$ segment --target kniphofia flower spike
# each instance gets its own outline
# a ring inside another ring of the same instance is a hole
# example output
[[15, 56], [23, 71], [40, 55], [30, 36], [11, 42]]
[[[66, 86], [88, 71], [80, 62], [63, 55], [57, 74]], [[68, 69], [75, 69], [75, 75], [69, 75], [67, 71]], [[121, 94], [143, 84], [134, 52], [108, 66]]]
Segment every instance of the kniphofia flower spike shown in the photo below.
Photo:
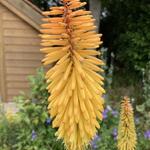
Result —
[[106, 91], [102, 88], [104, 78], [97, 72], [104, 72], [99, 66], [104, 64], [102, 60], [95, 57], [101, 54], [95, 50], [102, 43], [100, 39], [101, 34], [96, 34], [95, 30], [94, 21], [91, 12], [80, 8], [87, 3], [76, 0], [62, 0], [62, 6], [58, 7], [51, 7], [50, 11], [42, 12], [46, 17], [42, 20], [46, 22], [42, 26], [41, 32], [44, 33], [41, 35], [42, 39], [42, 46], [45, 46], [40, 50], [45, 54], [45, 58], [43, 60], [44, 65], [54, 64], [47, 72], [46, 77], [48, 84], [47, 88], [50, 94], [51, 94], [48, 100], [49, 102], [48, 108], [50, 115], [53, 119], [52, 124], [54, 128], [58, 128], [57, 135], [58, 139], [63, 139], [67, 149], [70, 150], [82, 150], [86, 147], [97, 132], [96, 128], [101, 128], [97, 119], [102, 120], [103, 102], [102, 94]]
[[121, 109], [120, 120], [118, 134], [118, 150], [135, 150], [136, 145], [137, 141], [135, 127], [134, 121], [133, 110], [132, 106], [128, 97], [124, 97], [123, 101], [122, 99]]

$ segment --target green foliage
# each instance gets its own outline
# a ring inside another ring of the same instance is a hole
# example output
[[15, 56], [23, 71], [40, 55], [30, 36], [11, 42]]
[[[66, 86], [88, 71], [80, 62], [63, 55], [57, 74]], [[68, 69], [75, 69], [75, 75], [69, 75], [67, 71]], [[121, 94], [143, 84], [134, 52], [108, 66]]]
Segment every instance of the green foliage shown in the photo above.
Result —
[[39, 100], [39, 102], [47, 103], [47, 99], [49, 95], [47, 90], [46, 89], [47, 86], [45, 78], [44, 70], [43, 68], [39, 68], [37, 71], [37, 75], [35, 76], [30, 76], [28, 77], [30, 86], [31, 87], [30, 90], [30, 97], [31, 97], [33, 101]]
[[29, 77], [31, 88], [31, 92], [30, 96], [26, 96], [26, 95], [22, 93], [21, 95], [15, 98], [15, 102], [16, 101], [18, 105], [19, 111], [17, 114], [17, 118], [13, 121], [11, 122], [5, 117], [3, 117], [7, 119], [0, 119], [1, 123], [0, 124], [0, 150], [2, 149], [9, 150], [57, 150], [63, 150], [63, 145], [61, 141], [57, 141], [55, 135], [55, 131], [56, 130], [51, 127], [51, 120], [47, 112], [47, 103], [48, 93], [46, 89], [46, 84], [44, 76], [44, 72], [42, 68], [37, 71], [37, 75], [35, 76], [31, 76]]
[[[33, 4], [39, 7], [39, 8], [43, 10], [47, 10], [49, 6], [53, 6], [60, 5], [61, 1], [62, 0], [30, 0]], [[87, 0], [80, 0], [83, 1], [89, 1]]]
[[119, 115], [117, 110], [114, 110], [109, 106], [108, 105], [104, 112], [104, 115], [105, 117], [102, 123], [101, 128], [99, 132], [99, 136], [100, 134], [101, 139], [97, 144], [97, 148], [96, 150], [100, 149], [102, 150], [106, 150], [110, 149], [112, 150], [116, 150], [117, 142], [116, 137], [117, 139], [117, 133], [118, 123], [118, 119]]
[[60, 5], [60, 0], [31, 0], [31, 2], [42, 10], [45, 10], [43, 11], [48, 10], [49, 10], [50, 5], [51, 6], [55, 6]]
[[41, 9], [43, 10], [47, 10], [48, 8], [48, 2], [51, 0], [31, 0], [31, 2]]
[[138, 138], [138, 142], [139, 142], [136, 150], [149, 150], [150, 148], [150, 144], [149, 139], [144, 139], [143, 134], [139, 133]]
[[150, 61], [146, 66], [145, 68], [141, 68], [141, 70], [143, 73], [143, 99], [140, 104], [136, 106], [137, 111], [139, 112], [142, 117], [142, 121], [145, 122], [144, 127], [148, 129], [150, 128]]
[[[18, 128], [16, 128], [18, 124], [17, 124], [16, 120], [13, 120], [14, 122], [11, 121], [7, 119], [7, 118], [4, 113], [4, 112], [1, 111], [0, 114], [0, 150], [11, 150], [11, 146], [13, 145], [17, 142], [16, 135], [17, 137], [17, 132]], [[3, 108], [2, 104], [0, 107], [0, 110], [4, 109]]]
[[[47, 112], [47, 103], [48, 93], [46, 89], [46, 84], [44, 76], [44, 72], [43, 69], [39, 69], [36, 76], [30, 76], [31, 93], [29, 97], [22, 93], [20, 96], [15, 98], [19, 108], [19, 112], [14, 116], [4, 115], [3, 111], [1, 111], [0, 120], [0, 150], [58, 150], [64, 150], [64, 145], [63, 147], [62, 141], [58, 141], [55, 136], [56, 130], [51, 127], [51, 121], [49, 116]], [[119, 111], [115, 108], [113, 108], [109, 105], [107, 105], [105, 111], [103, 112], [104, 120], [100, 123], [101, 127], [97, 135], [91, 143], [89, 150], [116, 150], [117, 139], [117, 132], [119, 115]], [[145, 124], [142, 117], [136, 117], [136, 125], [138, 136], [138, 143], [137, 150], [149, 150], [149, 139], [144, 137], [144, 132], [149, 128], [143, 124]]]
[[[133, 84], [134, 80], [136, 82], [138, 82], [140, 77], [142, 81], [140, 68], [144, 68], [148, 62], [150, 58], [150, 19], [149, 21], [150, 15], [150, 5], [148, 0], [136, 0], [138, 1], [130, 0], [122, 0], [124, 1], [118, 0], [104, 0], [103, 3], [103, 15], [104, 13], [101, 23], [101, 30], [104, 35], [103, 37], [104, 39], [104, 46], [109, 48], [108, 49], [108, 55], [109, 59], [108, 63], [110, 64], [112, 58], [110, 57], [111, 53], [114, 53], [114, 58], [113, 60], [115, 75], [117, 79], [120, 75], [122, 78], [120, 80], [124, 81], [125, 84], [129, 85]], [[124, 78], [128, 80], [123, 80], [123, 77]], [[123, 84], [123, 82], [120, 83]]]

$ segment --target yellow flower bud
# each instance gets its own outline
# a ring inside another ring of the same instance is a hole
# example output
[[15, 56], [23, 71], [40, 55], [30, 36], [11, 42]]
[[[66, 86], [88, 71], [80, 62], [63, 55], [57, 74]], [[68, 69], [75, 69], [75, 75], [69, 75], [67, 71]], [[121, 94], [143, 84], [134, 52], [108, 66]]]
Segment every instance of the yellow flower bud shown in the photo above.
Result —
[[121, 106], [121, 110], [119, 126], [118, 135], [118, 150], [135, 150], [136, 146], [137, 140], [136, 134], [134, 121], [133, 110], [132, 106], [130, 102], [130, 99], [128, 97], [124, 97], [124, 99], [122, 101]]

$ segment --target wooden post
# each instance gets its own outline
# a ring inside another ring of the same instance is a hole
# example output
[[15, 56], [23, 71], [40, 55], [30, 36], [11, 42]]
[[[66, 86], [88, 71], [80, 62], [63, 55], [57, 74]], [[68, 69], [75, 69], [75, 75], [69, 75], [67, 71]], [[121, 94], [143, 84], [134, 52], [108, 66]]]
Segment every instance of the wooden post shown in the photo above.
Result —
[[4, 59], [5, 61], [4, 56], [4, 48], [3, 33], [3, 25], [2, 27], [3, 23], [2, 16], [3, 14], [0, 9], [0, 92], [1, 96], [0, 94], [2, 101], [6, 101], [6, 91], [5, 76], [5, 72]]
[[97, 32], [99, 32], [100, 22], [101, 6], [101, 0], [89, 0], [90, 8], [90, 12], [91, 10], [94, 17], [96, 20]]

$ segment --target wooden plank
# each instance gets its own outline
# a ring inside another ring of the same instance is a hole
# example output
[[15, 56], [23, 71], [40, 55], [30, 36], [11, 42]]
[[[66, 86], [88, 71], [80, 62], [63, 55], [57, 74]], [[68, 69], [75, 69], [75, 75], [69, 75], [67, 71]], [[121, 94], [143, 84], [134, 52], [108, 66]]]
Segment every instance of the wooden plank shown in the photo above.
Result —
[[19, 0], [1, 0], [1, 3], [5, 6], [10, 10], [20, 17], [21, 18], [32, 26], [39, 31], [40, 29], [40, 25], [42, 22], [41, 18], [42, 19], [43, 18], [41, 14], [36, 11], [31, 7], [23, 1]]
[[18, 67], [31, 68], [36, 68], [42, 65], [43, 64], [39, 61], [35, 61], [31, 60], [32, 61], [28, 60], [30, 61], [16, 60], [8, 60], [4, 63], [6, 63], [6, 67]]
[[35, 31], [37, 30], [32, 29], [28, 29], [24, 30], [20, 29], [4, 29], [4, 36], [9, 37], [20, 37], [18, 38], [23, 37], [28, 37], [35, 38], [39, 38], [38, 34], [39, 33]]
[[[12, 102], [14, 98], [15, 97], [19, 95], [20, 94], [11, 94], [13, 95], [10, 94], [6, 96], [8, 97], [7, 98], [8, 102]], [[26, 95], [29, 95], [29, 92], [27, 92]], [[25, 90], [20, 90], [20, 92], [23, 91]]]
[[6, 57], [5, 55], [6, 60], [33, 60], [31, 61], [38, 60], [40, 62], [41, 61], [43, 57], [42, 54], [38, 53], [36, 55], [33, 53], [6, 53]]
[[32, 29], [32, 27], [25, 22], [21, 20], [17, 21], [12, 20], [10, 21], [4, 21], [3, 26], [4, 30], [5, 28], [8, 29]]
[[22, 91], [26, 93], [29, 92], [29, 89], [23, 88], [25, 89], [21, 88], [23, 89], [17, 88], [13, 89], [15, 88], [9, 88], [7, 92], [8, 95], [11, 96], [16, 96], [20, 94], [21, 91], [22, 93]]
[[6, 77], [6, 81], [12, 81], [16, 82], [14, 81], [21, 82], [28, 82], [29, 80], [28, 81], [28, 76], [26, 75], [14, 75], [8, 74]]
[[4, 40], [4, 44], [9, 45], [23, 45], [27, 46], [25, 45], [39, 46], [40, 42], [40, 39], [38, 38], [17, 38], [13, 37], [15, 38], [11, 37], [5, 37]]
[[18, 68], [12, 67], [10, 68], [6, 68], [6, 70], [7, 74], [16, 75], [31, 75], [35, 74], [36, 70], [37, 69], [31, 68]]
[[5, 7], [6, 10], [3, 15], [3, 20], [5, 21], [9, 20], [7, 21], [20, 21], [20, 18], [15, 15], [15, 14], [11, 12]]
[[7, 95], [7, 102], [12, 102], [14, 98], [14, 96], [9, 95], [11, 96]]
[[3, 32], [2, 23], [3, 25], [2, 17], [3, 13], [0, 13], [0, 91], [2, 92], [0, 92], [2, 95], [1, 94], [2, 100], [6, 101], [6, 87], [5, 84], [6, 86], [5, 81], [5, 69], [4, 58], [5, 58], [3, 40]]
[[[37, 54], [35, 53], [39, 54], [40, 52], [40, 47], [38, 46], [34, 46], [26, 45], [28, 46], [18, 45], [5, 45], [5, 50], [6, 52], [10, 52], [17, 53], [15, 52], [22, 53], [32, 53]], [[44, 55], [43, 53], [42, 55]]]
[[9, 95], [7, 95], [6, 99], [7, 97], [7, 102], [12, 102], [14, 98], [14, 94], [13, 96]]
[[21, 11], [19, 12], [21, 12], [30, 18], [32, 18], [30, 19], [38, 24], [42, 23], [41, 22], [42, 15], [38, 12], [33, 9], [32, 6], [31, 7], [28, 3], [27, 5], [24, 1], [17, 0], [13, 0], [13, 3], [12, 0], [7, 0], [9, 3], [19, 10]]
[[35, 5], [31, 2], [30, 1], [32, 0], [28, 1], [30, 0], [23, 0], [24, 2], [34, 9], [40, 14], [42, 14], [42, 10], [40, 9]]
[[7, 82], [7, 85], [6, 85], [8, 89], [11, 88], [21, 88], [19, 89], [24, 88], [29, 88], [29, 83], [27, 82]]
[[3, 5], [0, 4], [0, 13], [4, 12], [6, 9]]

